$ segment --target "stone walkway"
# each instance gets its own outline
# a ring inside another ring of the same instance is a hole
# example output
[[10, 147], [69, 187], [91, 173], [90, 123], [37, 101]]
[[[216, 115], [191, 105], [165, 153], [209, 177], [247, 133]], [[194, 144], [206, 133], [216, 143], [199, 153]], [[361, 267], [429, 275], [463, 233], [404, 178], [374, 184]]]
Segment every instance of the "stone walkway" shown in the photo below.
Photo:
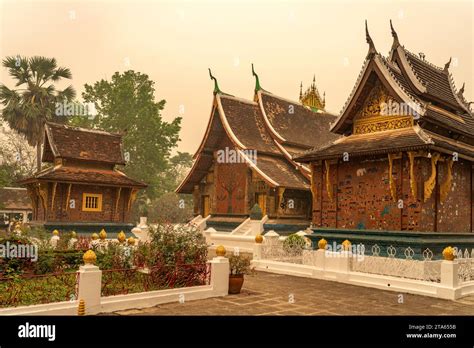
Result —
[[241, 294], [209, 299], [192, 301], [181, 303], [171, 303], [145, 309], [121, 311], [114, 313], [120, 315], [474, 315], [474, 295], [457, 301], [451, 301], [409, 294], [403, 294], [403, 303], [399, 303], [399, 293], [362, 287], [327, 281], [261, 272], [255, 272], [255, 274], [246, 276], [244, 285]]

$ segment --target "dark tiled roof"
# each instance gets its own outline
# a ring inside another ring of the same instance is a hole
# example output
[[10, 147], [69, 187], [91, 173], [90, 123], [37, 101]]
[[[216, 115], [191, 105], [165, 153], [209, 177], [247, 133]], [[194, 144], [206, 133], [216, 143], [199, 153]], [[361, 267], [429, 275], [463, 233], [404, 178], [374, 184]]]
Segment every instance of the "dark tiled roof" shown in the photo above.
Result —
[[52, 163], [55, 157], [101, 162], [115, 164], [125, 164], [122, 152], [122, 139], [120, 135], [106, 132], [73, 127], [52, 123], [46, 123], [46, 129], [47, 141], [46, 141], [43, 161]]
[[460, 111], [465, 112], [457, 100], [451, 87], [449, 73], [442, 69], [436, 67], [427, 62], [422, 60], [412, 53], [404, 49], [405, 55], [410, 65], [418, 78], [426, 88], [427, 94], [447, 103], [455, 107]]
[[416, 94], [412, 89], [409, 84], [404, 75], [403, 75], [398, 67], [394, 66], [395, 63], [389, 62], [385, 59], [385, 58], [381, 57], [386, 64], [385, 65], [396, 80], [403, 88], [406, 93], [417, 102], [421, 104], [422, 103], [421, 101]]
[[[330, 125], [336, 118], [336, 116], [328, 113], [319, 113], [314, 112], [297, 102], [293, 103], [266, 92], [261, 93], [263, 106], [267, 117], [270, 123], [277, 133], [289, 143], [298, 144], [305, 146], [316, 146], [326, 142], [337, 138], [337, 135], [329, 131]], [[291, 109], [294, 113], [289, 113]]]
[[288, 188], [301, 189], [309, 189], [309, 184], [306, 178], [287, 161], [285, 159], [271, 156], [259, 156], [256, 163], [257, 167], [280, 186]]
[[455, 152], [474, 160], [474, 146], [448, 138], [439, 135], [435, 133], [424, 130], [417, 126], [408, 128], [378, 132], [374, 133], [353, 135], [339, 139], [332, 144], [311, 150], [295, 160], [302, 162], [308, 162], [322, 159], [341, 158], [346, 151], [350, 156], [360, 156], [389, 153], [414, 150], [419, 149], [431, 149], [444, 152], [448, 154]]
[[442, 125], [446, 125], [455, 130], [459, 132], [474, 136], [474, 118], [469, 115], [463, 115], [447, 113], [432, 107], [428, 107], [426, 112], [423, 118], [436, 123], [441, 123]]
[[250, 101], [243, 101], [233, 97], [225, 95], [220, 95], [220, 98], [224, 112], [226, 118], [232, 131], [241, 143], [251, 150], [256, 150], [260, 152], [272, 153], [276, 154], [280, 153], [267, 129], [266, 129], [264, 121], [259, 109], [258, 104]]
[[5, 187], [0, 189], [0, 210], [32, 210], [31, 202], [26, 189], [22, 188], [15, 188]]
[[449, 154], [456, 152], [461, 155], [464, 155], [470, 158], [471, 161], [474, 160], [474, 146], [442, 136], [432, 132], [424, 131], [424, 133], [430, 137], [434, 144], [431, 147], [441, 150]]
[[313, 160], [336, 158], [341, 158], [346, 151], [350, 156], [360, 156], [380, 153], [397, 152], [404, 150], [408, 150], [416, 148], [426, 147], [431, 141], [422, 135], [413, 128], [409, 128], [385, 131], [366, 134], [351, 135], [347, 137], [343, 137], [328, 145], [308, 151], [294, 160], [302, 162], [309, 162]]
[[100, 184], [122, 186], [144, 187], [148, 186], [141, 182], [131, 179], [123, 173], [117, 170], [82, 168], [63, 166], [55, 166], [46, 169], [38, 173], [34, 176], [20, 181], [22, 183], [26, 183], [36, 179], [49, 180], [53, 181], [82, 183], [87, 184]]

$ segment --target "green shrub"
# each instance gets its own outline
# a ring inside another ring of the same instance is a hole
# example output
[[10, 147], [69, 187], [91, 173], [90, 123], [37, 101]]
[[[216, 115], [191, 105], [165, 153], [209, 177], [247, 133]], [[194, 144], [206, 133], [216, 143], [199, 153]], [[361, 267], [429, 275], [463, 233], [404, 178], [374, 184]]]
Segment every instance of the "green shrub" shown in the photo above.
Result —
[[306, 241], [303, 237], [296, 234], [291, 234], [284, 240], [283, 245], [283, 249], [288, 253], [300, 253], [304, 249], [306, 245]]
[[51, 250], [49, 251], [43, 251], [38, 254], [38, 259], [36, 263], [35, 264], [35, 268], [34, 270], [35, 274], [44, 274], [53, 273], [57, 271], [57, 265], [55, 256], [54, 252]]
[[255, 203], [251, 210], [250, 215], [250, 219], [253, 220], [260, 220], [263, 218], [263, 214], [261, 209], [259, 205], [256, 203]]
[[100, 269], [104, 270], [111, 269], [128, 269], [132, 267], [132, 263], [134, 251], [128, 246], [117, 243], [109, 243], [106, 248], [99, 248], [95, 249], [97, 257], [97, 265]]
[[155, 228], [151, 227], [150, 232], [152, 237], [150, 245], [151, 258], [151, 262], [163, 262], [166, 264], [176, 264], [205, 263], [207, 259], [207, 247], [205, 239], [201, 232], [195, 228], [181, 225], [161, 224]]
[[[34, 262], [28, 258], [21, 258], [15, 257], [9, 258], [8, 255], [0, 255], [0, 274], [9, 275], [17, 274], [21, 274], [32, 270]], [[0, 244], [5, 246], [6, 249], [7, 246], [19, 245], [32, 244], [29, 238], [25, 236], [11, 235], [7, 235], [9, 236], [0, 239]]]
[[249, 257], [245, 257], [241, 255], [237, 255], [233, 254], [229, 259], [230, 270], [230, 274], [233, 275], [239, 275], [246, 274], [250, 273], [250, 259]]

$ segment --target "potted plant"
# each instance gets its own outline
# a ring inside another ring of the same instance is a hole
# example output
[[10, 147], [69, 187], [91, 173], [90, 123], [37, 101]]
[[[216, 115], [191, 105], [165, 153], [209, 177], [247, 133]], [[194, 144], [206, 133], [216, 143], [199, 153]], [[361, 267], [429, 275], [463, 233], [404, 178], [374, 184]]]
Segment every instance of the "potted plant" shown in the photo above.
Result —
[[250, 271], [250, 258], [239, 255], [232, 255], [229, 259], [230, 268], [229, 283], [229, 289], [228, 294], [236, 294], [240, 293], [244, 280], [244, 274], [248, 274]]

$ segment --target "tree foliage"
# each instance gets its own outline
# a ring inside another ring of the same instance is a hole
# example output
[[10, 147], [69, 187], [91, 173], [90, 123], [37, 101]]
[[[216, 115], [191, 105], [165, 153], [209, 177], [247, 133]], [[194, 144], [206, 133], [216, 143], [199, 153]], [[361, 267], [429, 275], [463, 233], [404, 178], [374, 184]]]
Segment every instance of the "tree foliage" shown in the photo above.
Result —
[[124, 153], [129, 160], [124, 169], [125, 173], [136, 179], [146, 182], [149, 186], [145, 192], [147, 200], [156, 198], [168, 190], [169, 186], [167, 172], [171, 168], [170, 157], [171, 152], [179, 140], [179, 134], [181, 118], [177, 117], [172, 122], [167, 122], [162, 119], [161, 113], [165, 104], [165, 100], [155, 101], [155, 95], [154, 82], [145, 74], [130, 70], [123, 73], [116, 72], [109, 81], [103, 79], [91, 85], [86, 84], [83, 96], [84, 102], [94, 103], [97, 114], [95, 118], [76, 117], [71, 119], [71, 124], [85, 127], [101, 129], [111, 132], [123, 133]]
[[34, 148], [29, 145], [24, 136], [11, 129], [5, 124], [0, 124], [0, 187], [7, 186], [15, 186], [16, 181], [22, 178], [33, 175], [36, 169], [36, 153]]
[[37, 56], [31, 57], [11, 56], [5, 58], [2, 63], [4, 67], [8, 69], [9, 74], [15, 81], [15, 86], [19, 89], [11, 89], [0, 83], [0, 101], [4, 107], [0, 115], [12, 129], [25, 136], [28, 143], [37, 148], [37, 169], [41, 170], [41, 146], [43, 142], [45, 121], [61, 122], [65, 119], [61, 116], [54, 115], [56, 103], [73, 100], [75, 96], [75, 91], [73, 87], [69, 86], [63, 90], [56, 90], [54, 83], [58, 82], [62, 79], [72, 79], [72, 74], [68, 68], [58, 67], [56, 59]]

